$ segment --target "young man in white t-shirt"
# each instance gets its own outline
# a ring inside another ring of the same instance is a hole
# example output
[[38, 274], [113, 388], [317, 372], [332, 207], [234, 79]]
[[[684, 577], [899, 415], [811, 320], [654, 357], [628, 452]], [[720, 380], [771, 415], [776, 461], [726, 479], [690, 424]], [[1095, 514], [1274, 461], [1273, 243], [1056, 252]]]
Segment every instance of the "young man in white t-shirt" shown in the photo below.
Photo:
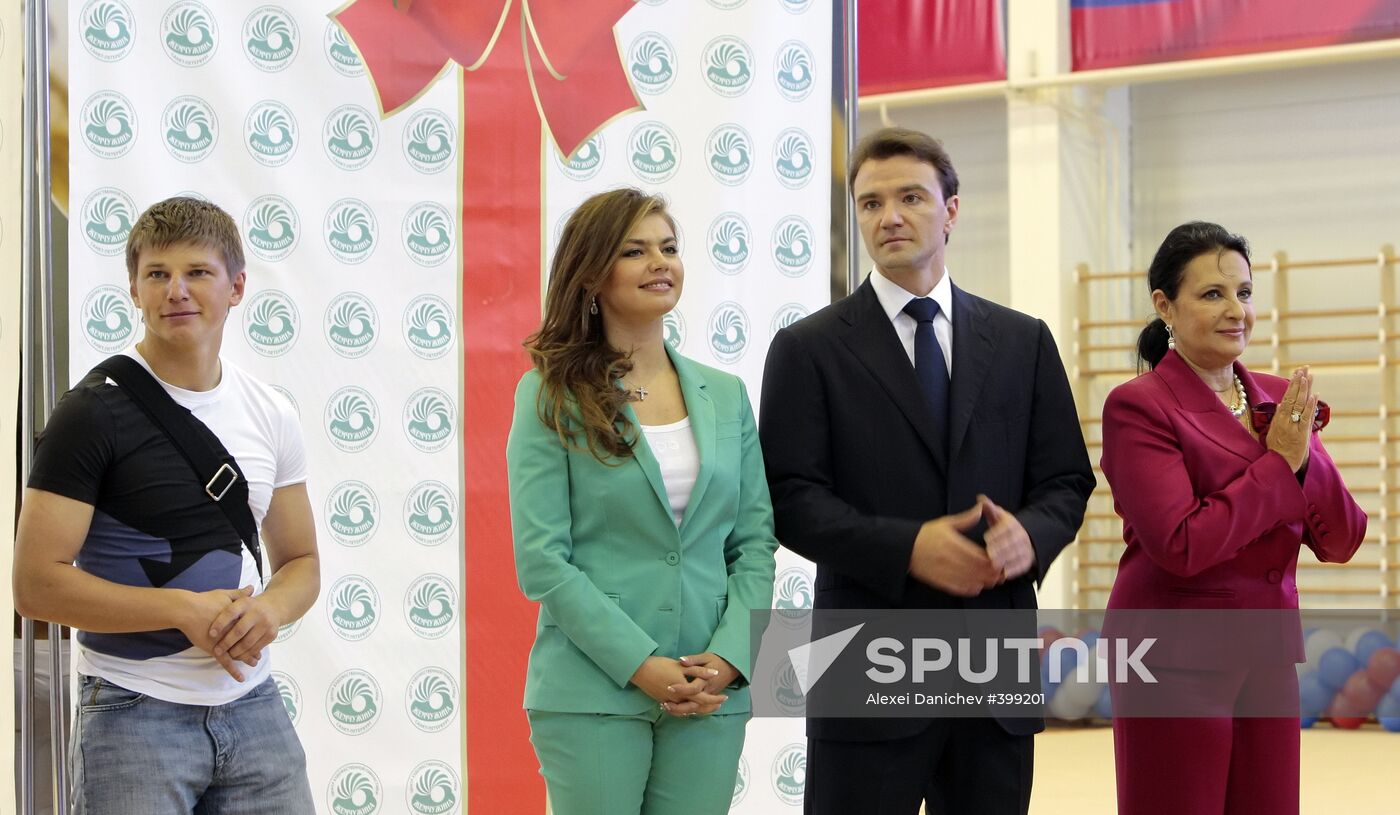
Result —
[[142, 338], [128, 353], [234, 457], [247, 482], [248, 502], [269, 561], [266, 583], [252, 551], [258, 540], [244, 542], [170, 439], [116, 383], [99, 373], [91, 374], [61, 400], [39, 441], [19, 520], [13, 574], [17, 610], [27, 617], [61, 623], [77, 630], [78, 710], [72, 737], [72, 815], [305, 815], [314, 811], [302, 749], [272, 679], [266, 650], [281, 626], [299, 619], [317, 599], [320, 577], [313, 516], [307, 494], [305, 454], [297, 420], [286, 399], [219, 357], [225, 321], [244, 294], [246, 275], [241, 241], [234, 220], [214, 204], [180, 196], [153, 205], [133, 225], [126, 252], [130, 292], [146, 326]]

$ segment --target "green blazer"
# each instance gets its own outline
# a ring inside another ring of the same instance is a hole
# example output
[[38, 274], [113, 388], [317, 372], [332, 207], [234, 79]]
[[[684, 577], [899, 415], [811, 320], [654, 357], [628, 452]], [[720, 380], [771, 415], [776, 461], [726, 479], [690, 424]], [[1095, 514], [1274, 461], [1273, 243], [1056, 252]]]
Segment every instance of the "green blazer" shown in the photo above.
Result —
[[[636, 441], [633, 458], [604, 464], [586, 450], [568, 450], [538, 416], [539, 372], [527, 372], [518, 385], [507, 456], [515, 560], [519, 583], [526, 596], [541, 605], [525, 688], [524, 707], [535, 710], [633, 715], [650, 710], [656, 703], [628, 681], [648, 655], [676, 657], [710, 651], [729, 661], [742, 674], [720, 713], [749, 712], [750, 610], [770, 608], [777, 542], [756, 425], [744, 385], [737, 377], [687, 360], [670, 348], [701, 459], [698, 476], [680, 528], [676, 526], [657, 462], [643, 437]], [[626, 418], [639, 427], [630, 406]]]

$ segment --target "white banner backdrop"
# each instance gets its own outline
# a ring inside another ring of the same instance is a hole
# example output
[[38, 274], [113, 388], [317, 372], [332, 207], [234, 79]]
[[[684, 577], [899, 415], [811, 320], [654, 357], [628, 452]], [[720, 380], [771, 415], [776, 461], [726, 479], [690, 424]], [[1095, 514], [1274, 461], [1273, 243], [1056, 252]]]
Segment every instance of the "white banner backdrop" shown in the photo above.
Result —
[[[319, 813], [456, 812], [463, 806], [460, 548], [458, 235], [458, 84], [437, 82], [404, 112], [381, 120], [359, 56], [319, 0], [269, 5], [160, 0], [75, 0], [70, 11], [72, 131], [71, 325], [73, 378], [140, 336], [120, 254], [131, 223], [146, 205], [179, 192], [203, 195], [228, 210], [243, 228], [249, 264], [248, 295], [225, 330], [225, 355], [285, 393], [299, 411], [308, 447], [323, 566], [322, 597], [302, 621], [285, 629], [273, 651], [275, 677], [307, 751]], [[626, 184], [666, 193], [680, 224], [688, 287], [667, 335], [686, 355], [744, 376], [756, 407], [767, 344], [776, 329], [826, 304], [829, 290], [831, 6], [815, 0], [642, 0], [615, 28], [618, 47], [643, 110], [614, 120], [566, 161], [555, 149], [545, 159], [544, 239], [550, 250], [570, 209], [592, 192]], [[736, 813], [798, 811], [805, 777], [805, 742], [799, 720], [754, 720], [733, 797]], [[811, 567], [780, 550], [775, 605], [810, 607]]]
[[418, 99], [413, 116], [382, 121], [358, 56], [329, 17], [336, 4], [310, 1], [277, 5], [158, 0], [74, 0], [71, 6], [72, 181], [71, 276], [72, 378], [133, 343], [141, 331], [129, 300], [122, 250], [130, 225], [145, 206], [179, 192], [205, 197], [227, 210], [242, 227], [248, 263], [247, 295], [225, 328], [224, 355], [284, 393], [298, 411], [308, 452], [322, 566], [322, 596], [303, 619], [285, 628], [272, 649], [273, 674], [307, 751], [312, 787], [320, 813], [457, 812], [462, 797], [459, 490], [457, 314], [457, 191], [454, 149], [419, 151], [420, 130], [451, 129], [458, 89], [445, 82]]
[[[588, 195], [624, 184], [665, 194], [678, 221], [687, 281], [679, 307], [667, 320], [667, 339], [686, 356], [742, 376], [757, 410], [764, 362], [771, 337], [780, 328], [828, 304], [830, 287], [832, 13], [830, 0], [644, 0], [614, 28], [622, 58], [644, 110], [625, 115], [597, 133], [567, 161], [555, 150], [546, 165], [547, 252], [551, 255], [570, 211]], [[755, 719], [750, 722], [730, 812], [760, 815], [800, 810], [805, 779], [805, 736], [799, 719]], [[811, 608], [813, 571], [809, 563], [780, 548], [774, 599], [776, 607]], [[756, 693], [780, 686], [781, 677], [753, 677]]]

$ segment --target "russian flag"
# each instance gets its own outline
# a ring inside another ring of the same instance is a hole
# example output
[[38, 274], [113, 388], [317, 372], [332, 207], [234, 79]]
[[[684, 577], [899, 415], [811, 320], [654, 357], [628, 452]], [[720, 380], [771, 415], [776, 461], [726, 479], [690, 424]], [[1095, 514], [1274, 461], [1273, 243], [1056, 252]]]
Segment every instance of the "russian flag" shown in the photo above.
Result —
[[1400, 37], [1400, 0], [1214, 0], [1071, 0], [1071, 29], [1074, 71], [1302, 48]]

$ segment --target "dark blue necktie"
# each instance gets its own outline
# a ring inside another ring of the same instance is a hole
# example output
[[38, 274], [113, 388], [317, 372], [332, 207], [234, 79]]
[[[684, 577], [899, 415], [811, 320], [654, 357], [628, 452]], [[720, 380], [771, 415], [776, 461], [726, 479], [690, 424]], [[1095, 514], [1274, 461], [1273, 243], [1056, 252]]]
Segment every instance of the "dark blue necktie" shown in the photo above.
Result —
[[940, 439], [946, 440], [948, 420], [949, 375], [945, 359], [934, 329], [934, 319], [939, 311], [939, 305], [935, 300], [925, 297], [911, 299], [902, 310], [917, 322], [914, 345], [914, 365], [916, 376], [928, 402]]

